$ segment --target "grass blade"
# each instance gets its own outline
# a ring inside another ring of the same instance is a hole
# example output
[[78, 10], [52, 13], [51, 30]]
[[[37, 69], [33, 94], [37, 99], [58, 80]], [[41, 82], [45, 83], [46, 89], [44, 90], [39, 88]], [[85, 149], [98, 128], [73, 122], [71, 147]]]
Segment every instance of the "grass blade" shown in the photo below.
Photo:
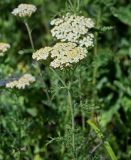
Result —
[[[117, 160], [117, 159], [114, 152], [112, 148], [107, 140], [102, 141], [104, 142], [103, 145], [109, 156], [110, 156], [111, 160]], [[92, 121], [92, 120], [89, 119], [87, 122], [90, 127], [94, 130], [98, 137], [99, 138], [103, 140], [104, 138], [104, 136], [100, 130]]]

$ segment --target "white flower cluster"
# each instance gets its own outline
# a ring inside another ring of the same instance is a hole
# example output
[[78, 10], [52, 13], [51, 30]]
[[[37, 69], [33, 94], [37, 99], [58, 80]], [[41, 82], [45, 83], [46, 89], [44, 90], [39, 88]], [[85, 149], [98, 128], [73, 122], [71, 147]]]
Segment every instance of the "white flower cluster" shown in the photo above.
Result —
[[26, 86], [31, 85], [29, 84], [35, 81], [35, 79], [32, 75], [28, 74], [24, 74], [24, 75], [17, 80], [16, 80], [6, 83], [6, 88], [13, 88], [24, 89]]
[[4, 56], [4, 54], [10, 47], [11, 46], [7, 43], [0, 42], [0, 56]]
[[72, 63], [78, 63], [78, 62], [86, 57], [87, 50], [84, 48], [79, 46], [79, 48], [75, 43], [69, 42], [65, 43], [59, 42], [61, 43], [55, 43], [57, 44], [52, 47], [48, 47], [42, 48], [35, 52], [32, 57], [34, 58], [32, 59], [41, 60], [46, 60], [49, 56], [53, 59], [50, 64], [50, 66], [54, 68], [58, 68], [62, 69], [67, 66], [71, 66]]
[[93, 42], [94, 36], [91, 32], [90, 34], [90, 29], [94, 27], [94, 23], [91, 18], [86, 18], [82, 16], [72, 15], [69, 13], [67, 13], [66, 16], [61, 17], [63, 18], [57, 18], [51, 21], [51, 25], [53, 25], [54, 26], [52, 30], [51, 31], [53, 37], [57, 38], [60, 42], [55, 44], [53, 47], [48, 47], [42, 48], [38, 50], [35, 53], [34, 52], [32, 57], [38, 61], [41, 60], [45, 60], [48, 58], [50, 58], [51, 59], [50, 66], [54, 68], [58, 68], [62, 69], [65, 67], [70, 66], [74, 63], [78, 63], [80, 60], [84, 59], [87, 55], [87, 48], [93, 46]]
[[53, 49], [50, 47], [44, 47], [46, 48], [42, 48], [38, 50], [34, 53], [33, 52], [32, 58], [38, 60], [36, 61], [41, 60], [46, 60], [48, 58], [49, 54], [49, 52]]
[[50, 23], [53, 27], [51, 31], [53, 37], [57, 38], [57, 39], [62, 41], [64, 42], [66, 41], [75, 43], [81, 46], [88, 47], [92, 47], [93, 45], [93, 41], [94, 35], [90, 33], [89, 32], [90, 29], [94, 27], [94, 23], [91, 18], [86, 18], [83, 16], [72, 15], [69, 13], [66, 14], [66, 15], [61, 18], [57, 18], [51, 21], [51, 23]]
[[23, 18], [21, 17], [25, 18], [23, 17], [29, 17], [35, 12], [36, 12], [37, 9], [35, 5], [29, 4], [19, 4], [21, 5], [17, 5], [19, 6], [13, 10], [12, 13], [14, 15]]
[[87, 50], [85, 48], [81, 47], [77, 47], [77, 45], [76, 44], [71, 42], [66, 42], [68, 43], [58, 43], [54, 46], [52, 51], [51, 52], [51, 57], [55, 59], [50, 63], [50, 66], [54, 68], [58, 68], [62, 69], [67, 66], [69, 66], [73, 63], [78, 63], [78, 62], [86, 57]]

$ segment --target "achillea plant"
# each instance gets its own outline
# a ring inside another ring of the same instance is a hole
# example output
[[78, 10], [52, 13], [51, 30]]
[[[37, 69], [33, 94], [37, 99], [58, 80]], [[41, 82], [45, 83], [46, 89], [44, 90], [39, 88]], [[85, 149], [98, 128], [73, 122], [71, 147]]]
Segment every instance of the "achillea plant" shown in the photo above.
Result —
[[[24, 22], [27, 29], [31, 45], [34, 52], [32, 56], [32, 58], [39, 62], [40, 60], [44, 62], [48, 61], [47, 62], [48, 66], [46, 67], [51, 67], [53, 72], [57, 75], [58, 80], [62, 82], [62, 86], [59, 87], [64, 87], [66, 91], [67, 95], [67, 101], [69, 108], [67, 108], [67, 111], [70, 107], [70, 116], [71, 132], [69, 132], [71, 139], [69, 143], [70, 143], [72, 147], [71, 156], [74, 160], [77, 159], [77, 149], [76, 145], [77, 143], [75, 137], [75, 115], [74, 104], [72, 98], [72, 91], [71, 87], [73, 83], [69, 80], [68, 84], [61, 78], [55, 69], [65, 70], [68, 66], [69, 70], [74, 64], [76, 64], [87, 57], [88, 49], [89, 48], [93, 47], [93, 41], [94, 37], [93, 33], [91, 33], [90, 29], [94, 27], [95, 24], [91, 18], [86, 18], [82, 16], [78, 16], [74, 14], [68, 13], [66, 15], [51, 21], [51, 25], [54, 27], [51, 30], [52, 36], [56, 38], [58, 42], [52, 46], [44, 47], [36, 51], [35, 50], [34, 44], [31, 33], [31, 30], [28, 24], [27, 19], [24, 19]], [[7, 88], [13, 88], [24, 89], [25, 87], [26, 86], [35, 81], [35, 78], [30, 75], [26, 74], [19, 79], [8, 83], [6, 85]], [[36, 8], [32, 5], [24, 5], [22, 4], [18, 6], [18, 8], [13, 10], [12, 14], [16, 15], [16, 16], [24, 18], [29, 17], [36, 11]]]
[[[25, 74], [23, 75], [19, 78], [17, 78], [13, 80], [13, 79], [10, 81], [5, 81], [5, 83], [1, 83], [7, 88], [10, 88], [25, 89], [25, 87], [30, 85], [31, 83], [35, 81], [35, 77], [30, 74]], [[37, 9], [35, 5], [29, 4], [20, 4], [19, 6], [12, 11], [12, 14], [23, 19], [28, 31], [29, 31], [28, 23], [27, 22], [27, 18], [31, 17], [31, 15], [35, 12], [36, 12]], [[10, 45], [6, 43], [0, 43], [0, 56], [3, 56], [6, 51], [10, 48]], [[32, 39], [31, 39], [31, 43], [34, 48], [33, 43]], [[29, 38], [30, 38], [32, 38], [31, 36], [29, 32]]]
[[67, 12], [66, 16], [63, 16], [60, 18], [55, 19], [51, 21], [51, 25], [53, 25], [53, 29], [51, 30], [52, 36], [56, 38], [59, 42], [54, 45], [54, 46], [42, 48], [33, 53], [32, 58], [37, 60], [37, 61], [41, 60], [41, 61], [45, 62], [45, 60], [49, 59], [50, 63], [49, 65], [53, 68], [53, 73], [55, 73], [62, 84], [63, 85], [59, 87], [63, 87], [66, 89], [67, 95], [67, 102], [70, 109], [71, 132], [69, 133], [71, 138], [70, 143], [72, 147], [72, 151], [71, 153], [73, 160], [77, 159], [77, 141], [75, 138], [75, 115], [74, 104], [72, 98], [72, 82], [73, 81], [69, 80], [68, 84], [61, 78], [55, 69], [57, 68], [61, 70], [65, 70], [68, 67], [70, 71], [70, 67], [74, 64], [76, 64], [87, 57], [88, 49], [89, 47], [93, 47], [93, 40], [94, 36], [93, 33], [91, 33], [90, 29], [94, 27], [94, 23], [91, 18], [86, 18], [82, 16], [71, 15], [73, 14]]

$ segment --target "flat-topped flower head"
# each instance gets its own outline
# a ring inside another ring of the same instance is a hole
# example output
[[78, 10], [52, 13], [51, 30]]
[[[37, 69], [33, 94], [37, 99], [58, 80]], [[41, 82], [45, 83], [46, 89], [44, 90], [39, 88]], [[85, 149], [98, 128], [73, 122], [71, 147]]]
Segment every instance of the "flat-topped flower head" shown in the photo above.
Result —
[[[83, 16], [71, 15], [73, 14], [67, 13], [66, 15], [60, 18], [53, 19], [50, 24], [53, 26], [52, 31], [51, 29], [52, 36], [56, 38], [61, 41], [66, 42], [64, 41], [76, 43], [79, 45], [79, 41], [85, 37], [85, 36], [87, 37], [90, 31], [90, 29], [94, 27], [94, 23], [92, 19], [90, 18], [86, 18]], [[92, 47], [93, 39], [93, 37], [91, 36], [90, 40], [89, 37], [86, 40], [86, 46], [90, 47], [90, 43]], [[89, 42], [89, 43], [87, 46], [88, 40]], [[92, 42], [91, 44], [90, 42], [91, 40]]]
[[38, 60], [46, 60], [48, 58], [49, 54], [49, 52], [53, 49], [50, 47], [44, 47], [46, 48], [42, 48], [33, 53], [32, 58]]
[[29, 4], [19, 4], [21, 5], [17, 5], [19, 6], [13, 10], [12, 13], [14, 15], [22, 18], [26, 17], [30, 17], [34, 12], [36, 12], [37, 9], [35, 5]]
[[87, 51], [86, 49], [82, 47], [78, 47], [75, 43], [69, 42], [67, 43], [58, 43], [54, 46], [52, 51], [51, 52], [51, 57], [54, 58], [52, 62], [51, 61], [50, 66], [54, 68], [58, 68], [62, 69], [68, 66], [71, 66], [73, 64], [78, 63], [78, 62], [86, 57]]
[[51, 57], [51, 59], [50, 66], [54, 68], [58, 68], [63, 69], [65, 67], [70, 66], [74, 63], [78, 63], [78, 62], [86, 57], [87, 50], [85, 48], [78, 46], [74, 43], [70, 42], [66, 43], [67, 42], [59, 42], [61, 43], [57, 43], [52, 47], [48, 47], [42, 48], [35, 52], [32, 57], [38, 61], [39, 60], [45, 60], [49, 57]]
[[4, 56], [4, 53], [10, 48], [10, 44], [6, 43], [0, 42], [0, 56]]
[[17, 80], [16, 80], [6, 83], [6, 88], [13, 88], [24, 89], [25, 87], [31, 85], [29, 84], [35, 81], [35, 77], [34, 77], [30, 74], [24, 74], [24, 75]]

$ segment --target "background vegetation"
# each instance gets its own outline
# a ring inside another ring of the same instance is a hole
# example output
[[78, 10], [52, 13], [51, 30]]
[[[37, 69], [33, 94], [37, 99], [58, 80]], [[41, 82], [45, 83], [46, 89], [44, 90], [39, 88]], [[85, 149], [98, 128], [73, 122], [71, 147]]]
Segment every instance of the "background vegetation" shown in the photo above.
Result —
[[[54, 16], [62, 13], [66, 9], [66, 0], [4, 0], [0, 0], [0, 41], [4, 41], [11, 44], [11, 48], [4, 58], [0, 58], [0, 78], [1, 80], [27, 72], [32, 73], [38, 81], [25, 90], [5, 89], [5, 87], [0, 87], [0, 160], [67, 160], [72, 159], [71, 152], [70, 136], [71, 130], [69, 114], [67, 111], [68, 106], [65, 99], [66, 95], [65, 89], [60, 88], [61, 84], [56, 75], [42, 64], [41, 65], [42, 81], [39, 75], [39, 71], [35, 67], [32, 61], [32, 52], [26, 29], [23, 23], [17, 18], [10, 13], [20, 3], [31, 3], [37, 6], [37, 12], [29, 19], [29, 23], [32, 29], [32, 34], [36, 50], [42, 46], [49, 45], [53, 43], [50, 32], [50, 27], [49, 22]], [[74, 72], [66, 70], [60, 73], [64, 80], [67, 81], [71, 78], [72, 84], [72, 96], [75, 107], [75, 118], [76, 128], [75, 132], [77, 139], [76, 143], [78, 156], [78, 160], [85, 160], [96, 159], [101, 160], [110, 159], [106, 154], [103, 148], [103, 140], [99, 139], [95, 133], [90, 128], [86, 122], [89, 118], [94, 120], [106, 139], [107, 138], [119, 160], [130, 160], [131, 158], [131, 100], [131, 5], [130, 0], [83, 0], [80, 4], [80, 14], [94, 18], [96, 25], [95, 32], [95, 46], [88, 54], [88, 58], [80, 64]], [[50, 94], [48, 99], [47, 92]], [[45, 83], [43, 84], [43, 79]]]

